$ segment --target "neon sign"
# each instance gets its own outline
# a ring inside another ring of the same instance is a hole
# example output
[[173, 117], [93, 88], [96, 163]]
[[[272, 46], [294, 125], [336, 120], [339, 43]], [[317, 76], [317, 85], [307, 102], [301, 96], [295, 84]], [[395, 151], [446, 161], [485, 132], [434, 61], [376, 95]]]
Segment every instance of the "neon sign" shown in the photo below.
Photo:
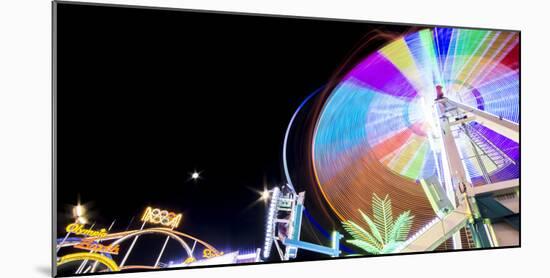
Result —
[[214, 250], [208, 248], [203, 250], [203, 258], [205, 258], [207, 259], [223, 255], [223, 252], [218, 252]]
[[95, 241], [89, 240], [84, 240], [79, 243], [73, 246], [78, 249], [89, 250], [94, 252], [103, 253], [115, 254], [116, 255], [119, 253], [120, 245], [110, 246], [106, 246], [102, 244], [94, 242]]
[[101, 238], [106, 236], [107, 234], [107, 230], [105, 229], [98, 230], [86, 229], [83, 224], [73, 223], [69, 224], [66, 228], [66, 232], [69, 233], [73, 233], [77, 235], [83, 235], [91, 237], [96, 237]]
[[182, 214], [177, 214], [173, 212], [169, 212], [169, 211], [156, 208], [147, 207], [141, 219], [142, 223], [143, 222], [154, 224], [158, 224], [171, 227], [173, 229], [178, 227], [182, 217]]

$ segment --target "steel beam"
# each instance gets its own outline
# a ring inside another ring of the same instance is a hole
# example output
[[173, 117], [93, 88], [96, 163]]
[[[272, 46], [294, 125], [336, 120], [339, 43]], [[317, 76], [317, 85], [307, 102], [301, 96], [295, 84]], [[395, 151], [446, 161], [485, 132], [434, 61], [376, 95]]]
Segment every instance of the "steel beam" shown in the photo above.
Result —
[[476, 121], [490, 129], [514, 141], [515, 142], [519, 142], [519, 124], [513, 122], [479, 109], [453, 101], [449, 99], [446, 99], [447, 102], [466, 112], [470, 118], [473, 114], [476, 118]]

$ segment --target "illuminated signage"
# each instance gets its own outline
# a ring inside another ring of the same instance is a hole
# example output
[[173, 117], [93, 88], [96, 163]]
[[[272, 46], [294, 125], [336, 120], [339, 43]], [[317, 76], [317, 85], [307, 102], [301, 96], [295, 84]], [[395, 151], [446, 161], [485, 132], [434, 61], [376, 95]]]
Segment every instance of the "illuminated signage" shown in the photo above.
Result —
[[206, 259], [215, 257], [223, 255], [223, 252], [218, 252], [214, 250], [208, 248], [203, 250], [203, 258], [207, 258]]
[[189, 264], [196, 261], [197, 260], [193, 257], [188, 257], [183, 263], [185, 264]]
[[120, 246], [118, 245], [112, 246], [108, 246], [98, 243], [96, 243], [91, 240], [84, 240], [79, 243], [75, 245], [74, 246], [74, 247], [79, 249], [88, 250], [100, 253], [118, 254], [119, 252]]
[[169, 211], [156, 208], [147, 207], [146, 210], [141, 219], [141, 221], [153, 224], [159, 224], [164, 226], [168, 226], [174, 229], [178, 227], [182, 217], [182, 214], [177, 214], [173, 212], [169, 212]]
[[107, 230], [105, 229], [98, 230], [86, 229], [83, 224], [74, 223], [70, 224], [66, 227], [66, 232], [71, 233], [78, 235], [83, 235], [91, 237], [96, 237], [101, 238], [106, 236], [107, 234]]

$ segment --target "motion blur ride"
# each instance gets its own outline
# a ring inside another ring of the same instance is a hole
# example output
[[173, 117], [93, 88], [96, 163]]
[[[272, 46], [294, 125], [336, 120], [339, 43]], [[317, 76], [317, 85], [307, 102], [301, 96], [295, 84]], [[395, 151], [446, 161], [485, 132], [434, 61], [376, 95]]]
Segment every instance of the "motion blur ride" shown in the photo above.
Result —
[[[57, 239], [57, 266], [70, 268], [70, 273], [79, 274], [138, 269], [154, 269], [299, 259], [301, 249], [327, 258], [362, 254], [347, 245], [341, 228], [319, 229], [329, 235], [326, 245], [312, 242], [301, 230], [305, 221], [315, 221], [313, 217], [306, 217], [306, 191], [317, 196], [338, 221], [364, 222], [360, 210], [369, 211], [373, 206], [370, 200], [373, 194], [392, 198], [395, 212], [410, 211], [414, 217], [411, 235], [390, 253], [402, 253], [499, 247], [519, 245], [520, 216], [519, 203], [520, 153], [519, 119], [519, 35], [514, 32], [453, 28], [428, 28], [397, 37], [379, 49], [356, 61], [343, 76], [329, 83], [334, 85], [310, 96], [304, 102], [322, 99], [317, 117], [309, 118], [314, 128], [310, 141], [303, 143], [309, 147], [314, 185], [302, 185], [291, 179], [287, 154], [288, 134], [298, 113], [305, 113], [300, 106], [292, 118], [284, 138], [283, 157], [286, 181], [260, 193], [267, 202], [264, 228], [263, 246], [251, 252], [234, 251], [222, 252], [203, 240], [178, 230], [183, 222], [182, 214], [149, 207], [143, 212], [141, 229], [112, 232], [111, 227], [94, 230], [93, 225], [88, 226], [82, 206], [75, 208], [75, 223], [68, 224], [65, 237]], [[127, 265], [127, 260], [139, 238], [153, 234], [166, 236], [165, 240], [159, 243], [160, 253], [152, 254], [156, 262], [152, 264]], [[181, 251], [176, 261], [163, 262], [163, 253], [169, 243], [178, 245]], [[193, 172], [192, 179], [199, 179], [199, 173]], [[71, 262], [79, 262], [77, 268]]]

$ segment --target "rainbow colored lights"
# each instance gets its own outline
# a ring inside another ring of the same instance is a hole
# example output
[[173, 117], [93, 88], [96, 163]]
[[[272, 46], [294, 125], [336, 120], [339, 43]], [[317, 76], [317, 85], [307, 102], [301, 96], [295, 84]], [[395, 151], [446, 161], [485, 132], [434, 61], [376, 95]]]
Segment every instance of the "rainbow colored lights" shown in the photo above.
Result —
[[[415, 223], [416, 229], [429, 222], [435, 216], [417, 180], [437, 177], [441, 158], [438, 154], [440, 146], [436, 140], [435, 124], [432, 107], [436, 95], [435, 86], [440, 84], [448, 98], [493, 114], [514, 122], [519, 123], [519, 34], [514, 32], [445, 28], [426, 29], [398, 38], [357, 63], [343, 78], [333, 90], [325, 103], [317, 123], [312, 148], [313, 163], [317, 180], [324, 196], [341, 219], [357, 221], [361, 218], [356, 214], [357, 208], [368, 210], [372, 193], [383, 195], [389, 194], [399, 210], [412, 210], [417, 219]], [[468, 140], [457, 140], [466, 169], [473, 184], [483, 183], [482, 171], [479, 161], [472, 158], [475, 153], [487, 154], [481, 156], [491, 179], [496, 181], [519, 176], [519, 148], [518, 144], [476, 122], [468, 122], [469, 130], [475, 133], [487, 145], [487, 149], [477, 147]], [[498, 163], [489, 153], [489, 148], [500, 150], [499, 155], [507, 157], [506, 162]]]

